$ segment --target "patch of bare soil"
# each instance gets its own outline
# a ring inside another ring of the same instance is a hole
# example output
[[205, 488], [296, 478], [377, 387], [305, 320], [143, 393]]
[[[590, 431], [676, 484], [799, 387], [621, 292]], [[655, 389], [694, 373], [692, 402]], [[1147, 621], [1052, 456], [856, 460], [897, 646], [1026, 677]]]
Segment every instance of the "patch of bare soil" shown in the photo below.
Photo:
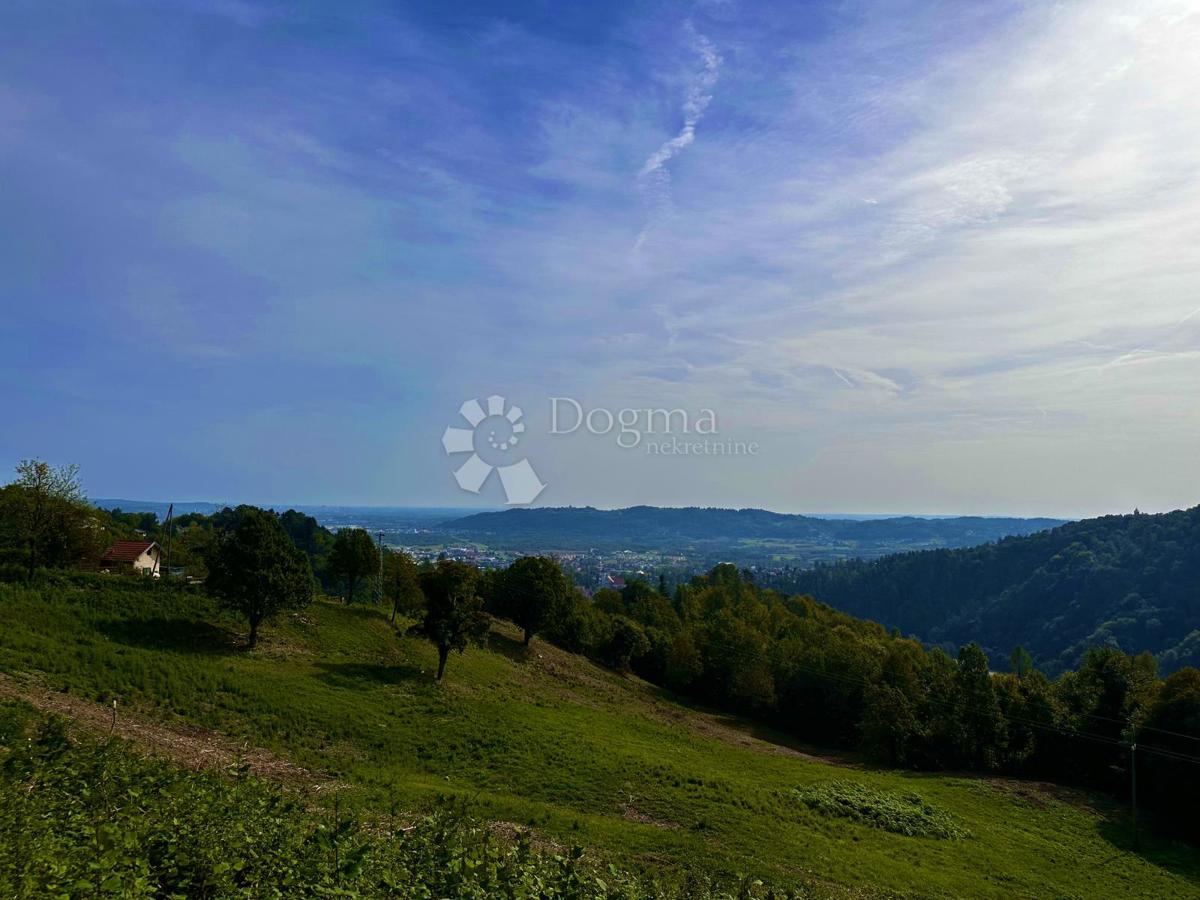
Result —
[[488, 830], [504, 842], [510, 844], [516, 844], [520, 836], [524, 835], [528, 837], [531, 845], [535, 850], [546, 853], [562, 853], [565, 849], [562, 845], [550, 840], [536, 832], [532, 829], [512, 822], [499, 820], [487, 823]]
[[628, 821], [651, 825], [663, 829], [676, 829], [680, 827], [678, 823], [663, 819], [659, 819], [639, 811], [631, 804], [627, 804], [623, 807], [622, 818]]
[[67, 718], [78, 730], [95, 735], [115, 734], [147, 753], [166, 757], [191, 769], [226, 769], [241, 762], [255, 775], [314, 792], [336, 790], [344, 785], [329, 777], [306, 769], [265, 750], [238, 743], [219, 733], [195, 727], [172, 727], [153, 722], [126, 709], [107, 706], [31, 683], [19, 681], [0, 672], [0, 697], [21, 700], [40, 709]]
[[985, 777], [980, 780], [992, 789], [1009, 795], [1036, 808], [1044, 808], [1052, 801], [1063, 803], [1102, 817], [1109, 815], [1116, 804], [1082, 790], [1048, 782], [1000, 777]]

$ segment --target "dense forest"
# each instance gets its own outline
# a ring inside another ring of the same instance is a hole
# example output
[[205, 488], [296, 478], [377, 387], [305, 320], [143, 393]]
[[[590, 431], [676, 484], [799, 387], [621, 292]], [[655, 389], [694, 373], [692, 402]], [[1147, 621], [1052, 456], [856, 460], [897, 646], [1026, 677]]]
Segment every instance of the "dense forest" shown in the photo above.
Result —
[[894, 555], [870, 562], [847, 562], [788, 572], [773, 583], [782, 590], [811, 595], [853, 615], [873, 619], [949, 649], [974, 640], [1001, 664], [1013, 646], [1024, 646], [1038, 665], [1053, 674], [1078, 665], [1089, 647], [1110, 646], [1131, 653], [1151, 650], [1165, 673], [1200, 663], [1200, 507], [1165, 514], [1110, 516], [1067, 524], [1052, 530], [967, 549], [941, 550]]

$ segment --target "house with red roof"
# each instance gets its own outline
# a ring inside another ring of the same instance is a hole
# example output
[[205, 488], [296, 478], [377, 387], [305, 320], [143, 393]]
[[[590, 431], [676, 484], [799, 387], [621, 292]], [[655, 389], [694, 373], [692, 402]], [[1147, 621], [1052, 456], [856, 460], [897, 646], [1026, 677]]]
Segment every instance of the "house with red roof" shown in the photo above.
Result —
[[115, 543], [107, 550], [101, 559], [101, 569], [109, 571], [137, 571], [159, 578], [162, 550], [156, 542], [143, 540], [122, 540]]

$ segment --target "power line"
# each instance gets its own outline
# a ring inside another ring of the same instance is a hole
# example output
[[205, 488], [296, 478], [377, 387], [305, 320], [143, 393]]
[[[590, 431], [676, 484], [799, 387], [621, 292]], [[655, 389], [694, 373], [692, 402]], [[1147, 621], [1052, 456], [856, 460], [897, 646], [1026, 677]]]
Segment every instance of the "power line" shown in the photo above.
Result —
[[[1073, 738], [1088, 740], [1124, 749], [1131, 745], [1127, 742], [1105, 735], [1100, 735], [1050, 723], [1029, 719], [999, 710], [988, 710], [963, 705], [954, 701], [925, 697], [925, 702], [987, 716], [997, 715], [1009, 722], [1039, 728]], [[829, 679], [838, 680], [866, 688], [876, 684], [868, 679], [831, 672], [801, 663], [792, 662], [792, 667]], [[1200, 757], [1180, 753], [1162, 748], [1152, 747], [1142, 744], [1137, 748], [1144, 753], [1152, 753], [1179, 761], [1200, 764]], [[770, 659], [764, 655], [723, 644], [709, 639], [709, 644], [755, 661], [769, 663]]]
[[[1152, 726], [1141, 725], [1137, 727], [1138, 732], [1150, 731], [1187, 739], [1195, 741], [1200, 741], [1200, 736], [1192, 735]], [[1126, 726], [1130, 724], [1119, 719], [1094, 713], [1083, 713], [1083, 715], [1089, 718], [1096, 719]]]

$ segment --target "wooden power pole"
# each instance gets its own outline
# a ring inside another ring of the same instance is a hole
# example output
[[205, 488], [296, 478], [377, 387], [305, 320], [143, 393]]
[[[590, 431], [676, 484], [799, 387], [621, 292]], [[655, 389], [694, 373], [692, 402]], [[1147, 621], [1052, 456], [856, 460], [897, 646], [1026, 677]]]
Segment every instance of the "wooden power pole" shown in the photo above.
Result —
[[173, 502], [170, 503], [166, 519], [167, 532], [166, 563], [166, 568], [165, 577], [169, 580], [171, 572], [171, 551], [173, 531]]
[[383, 555], [384, 551], [383, 544], [384, 531], [380, 529], [377, 533], [377, 538], [379, 557], [379, 567], [375, 602], [377, 604], [381, 602], [383, 597]]
[[1133, 830], [1133, 842], [1135, 850], [1140, 849], [1139, 835], [1137, 821], [1137, 789], [1136, 766], [1136, 741], [1131, 743], [1130, 752], [1131, 787], [1131, 814]]

